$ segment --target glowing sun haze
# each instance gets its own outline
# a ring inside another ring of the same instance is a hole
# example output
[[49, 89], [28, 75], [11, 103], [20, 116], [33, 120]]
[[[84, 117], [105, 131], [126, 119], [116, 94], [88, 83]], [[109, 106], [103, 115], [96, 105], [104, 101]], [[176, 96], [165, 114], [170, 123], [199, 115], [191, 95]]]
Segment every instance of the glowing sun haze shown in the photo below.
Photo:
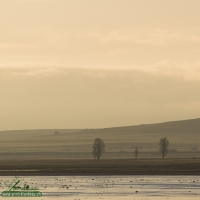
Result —
[[17, 129], [62, 128], [94, 128], [160, 122], [164, 121], [194, 118], [200, 118], [200, 1], [196, 0], [124, 0], [0, 0], [0, 90], [1, 94], [0, 113], [0, 130]]

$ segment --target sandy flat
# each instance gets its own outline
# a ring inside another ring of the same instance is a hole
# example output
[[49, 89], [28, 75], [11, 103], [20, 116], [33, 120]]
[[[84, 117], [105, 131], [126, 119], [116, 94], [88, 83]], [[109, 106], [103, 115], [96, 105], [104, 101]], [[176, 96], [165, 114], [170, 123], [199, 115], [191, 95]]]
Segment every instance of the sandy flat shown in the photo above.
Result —
[[[94, 200], [105, 199], [130, 200], [128, 199], [137, 200], [163, 200], [167, 199], [172, 200], [172, 199], [176, 200], [180, 199], [185, 200], [190, 200], [194, 199], [195, 200], [200, 198], [200, 176], [45, 176], [28, 176], [26, 177], [18, 177], [18, 180], [20, 180], [20, 187], [27, 183], [31, 187], [37, 187], [42, 192], [43, 196], [41, 197], [32, 197], [30, 198], [37, 198], [39, 200], [62, 199], [77, 200]], [[15, 177], [0, 177], [0, 192], [7, 190], [6, 185], [15, 181]], [[6, 197], [6, 199], [29, 199], [30, 197], [11, 197]]]

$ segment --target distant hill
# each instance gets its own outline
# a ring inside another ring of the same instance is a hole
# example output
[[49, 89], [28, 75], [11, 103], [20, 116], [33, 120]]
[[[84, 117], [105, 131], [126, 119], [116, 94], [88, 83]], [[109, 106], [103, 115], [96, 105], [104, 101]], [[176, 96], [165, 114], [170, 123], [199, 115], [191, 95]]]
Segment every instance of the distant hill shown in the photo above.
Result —
[[32, 130], [14, 130], [0, 131], [0, 136], [17, 136], [15, 135], [22, 136], [34, 136], [39, 135], [39, 136], [43, 135], [43, 136], [47, 135], [51, 135], [55, 133], [57, 131], [62, 134], [63, 133], [71, 133], [80, 131], [82, 129], [34, 129]]
[[[200, 119], [191, 119], [189, 120], [175, 121], [153, 124], [144, 124], [133, 126], [115, 127], [99, 129], [54, 129], [32, 130], [24, 130], [0, 131], [0, 153], [7, 155], [20, 156], [24, 155], [36, 157], [42, 155], [48, 157], [66, 155], [67, 151], [69, 157], [72, 158], [76, 155], [71, 152], [79, 152], [79, 156], [87, 158], [87, 155], [91, 156], [91, 152], [92, 144], [95, 138], [98, 137], [102, 138], [106, 144], [106, 150], [108, 156], [110, 151], [110, 157], [113, 157], [114, 155], [119, 156], [116, 152], [132, 152], [136, 145], [139, 147], [140, 151], [143, 151], [142, 156], [148, 156], [149, 152], [152, 152], [152, 156], [158, 155], [154, 153], [158, 151], [158, 143], [161, 137], [165, 137], [169, 140], [171, 152], [178, 152], [182, 157], [183, 152], [187, 151], [189, 157], [196, 156], [197, 152], [193, 154], [193, 149], [200, 150]], [[119, 155], [123, 157], [123, 153]]]
[[104, 133], [102, 134], [109, 133], [107, 134], [114, 133], [129, 133], [134, 134], [132, 133], [143, 134], [158, 134], [156, 133], [163, 134], [170, 134], [174, 133], [175, 134], [179, 133], [183, 134], [200, 133], [200, 118], [196, 119], [194, 119], [177, 121], [173, 121], [160, 123], [152, 124], [143, 124], [132, 126], [116, 127], [100, 129], [85, 129], [80, 131], [83, 133], [87, 132], [93, 133], [91, 132], [98, 133]]
[[160, 123], [150, 124], [143, 124], [131, 126], [113, 127], [108, 128], [90, 129], [44, 129], [22, 130], [16, 130], [0, 131], [0, 136], [7, 135], [19, 134], [20, 135], [50, 135], [55, 134], [53, 133], [57, 131], [61, 134], [72, 133], [81, 133], [86, 134], [84, 133], [105, 134], [116, 134], [120, 133], [125, 134], [129, 133], [134, 134], [153, 134], [158, 134], [156, 133], [163, 134], [170, 134], [174, 133], [175, 134], [179, 133], [183, 134], [188, 133], [186, 134], [193, 133], [200, 133], [200, 118], [196, 118], [198, 119], [193, 119], [177, 121], [173, 121]]
[[[157, 140], [161, 137], [168, 137], [172, 138], [176, 142], [196, 142], [197, 138], [199, 139], [200, 133], [200, 118], [196, 119], [193, 119], [177, 121], [173, 121], [161, 123], [151, 124], [144, 124], [132, 126], [116, 127], [107, 128], [99, 129], [52, 129], [30, 130], [20, 130], [4, 131], [0, 131], [0, 137], [4, 137], [8, 138], [17, 139], [16, 135], [18, 138], [25, 137], [23, 138], [36, 137], [50, 138], [52, 135], [55, 141], [55, 135], [59, 138], [63, 140], [73, 138], [73, 141], [78, 141], [87, 142], [92, 140], [96, 137], [101, 137], [105, 139], [110, 142], [121, 141], [135, 141], [140, 142], [148, 140], [149, 142], [156, 138]], [[55, 132], [59, 132], [58, 136]]]

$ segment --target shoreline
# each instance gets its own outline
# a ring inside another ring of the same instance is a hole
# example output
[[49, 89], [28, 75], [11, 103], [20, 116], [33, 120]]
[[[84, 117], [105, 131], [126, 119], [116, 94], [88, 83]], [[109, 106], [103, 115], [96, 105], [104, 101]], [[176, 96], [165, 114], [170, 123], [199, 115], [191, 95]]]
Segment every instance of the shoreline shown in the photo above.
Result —
[[0, 176], [101, 176], [128, 175], [190, 175], [200, 175], [200, 158], [192, 159], [181, 159], [167, 158], [163, 160], [161, 159], [147, 159], [140, 159], [136, 160], [130, 159], [118, 159], [100, 160], [98, 161], [86, 159], [88, 160], [80, 159], [75, 160], [59, 159], [32, 159], [0, 160]]

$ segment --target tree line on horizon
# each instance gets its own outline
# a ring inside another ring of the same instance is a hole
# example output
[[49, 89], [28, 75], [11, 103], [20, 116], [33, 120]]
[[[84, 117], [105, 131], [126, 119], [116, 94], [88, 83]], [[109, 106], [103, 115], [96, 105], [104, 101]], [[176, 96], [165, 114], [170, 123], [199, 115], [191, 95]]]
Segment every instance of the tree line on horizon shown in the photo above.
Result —
[[[104, 139], [99, 138], [95, 138], [93, 144], [92, 150], [92, 154], [94, 158], [94, 159], [99, 161], [101, 157], [102, 157], [105, 152], [105, 144], [103, 140]], [[168, 153], [169, 142], [167, 138], [165, 136], [163, 139], [162, 137], [158, 143], [159, 145], [159, 151], [162, 157], [163, 160]], [[136, 161], [137, 159], [139, 154], [139, 150], [137, 146], [136, 147], [134, 151]]]

